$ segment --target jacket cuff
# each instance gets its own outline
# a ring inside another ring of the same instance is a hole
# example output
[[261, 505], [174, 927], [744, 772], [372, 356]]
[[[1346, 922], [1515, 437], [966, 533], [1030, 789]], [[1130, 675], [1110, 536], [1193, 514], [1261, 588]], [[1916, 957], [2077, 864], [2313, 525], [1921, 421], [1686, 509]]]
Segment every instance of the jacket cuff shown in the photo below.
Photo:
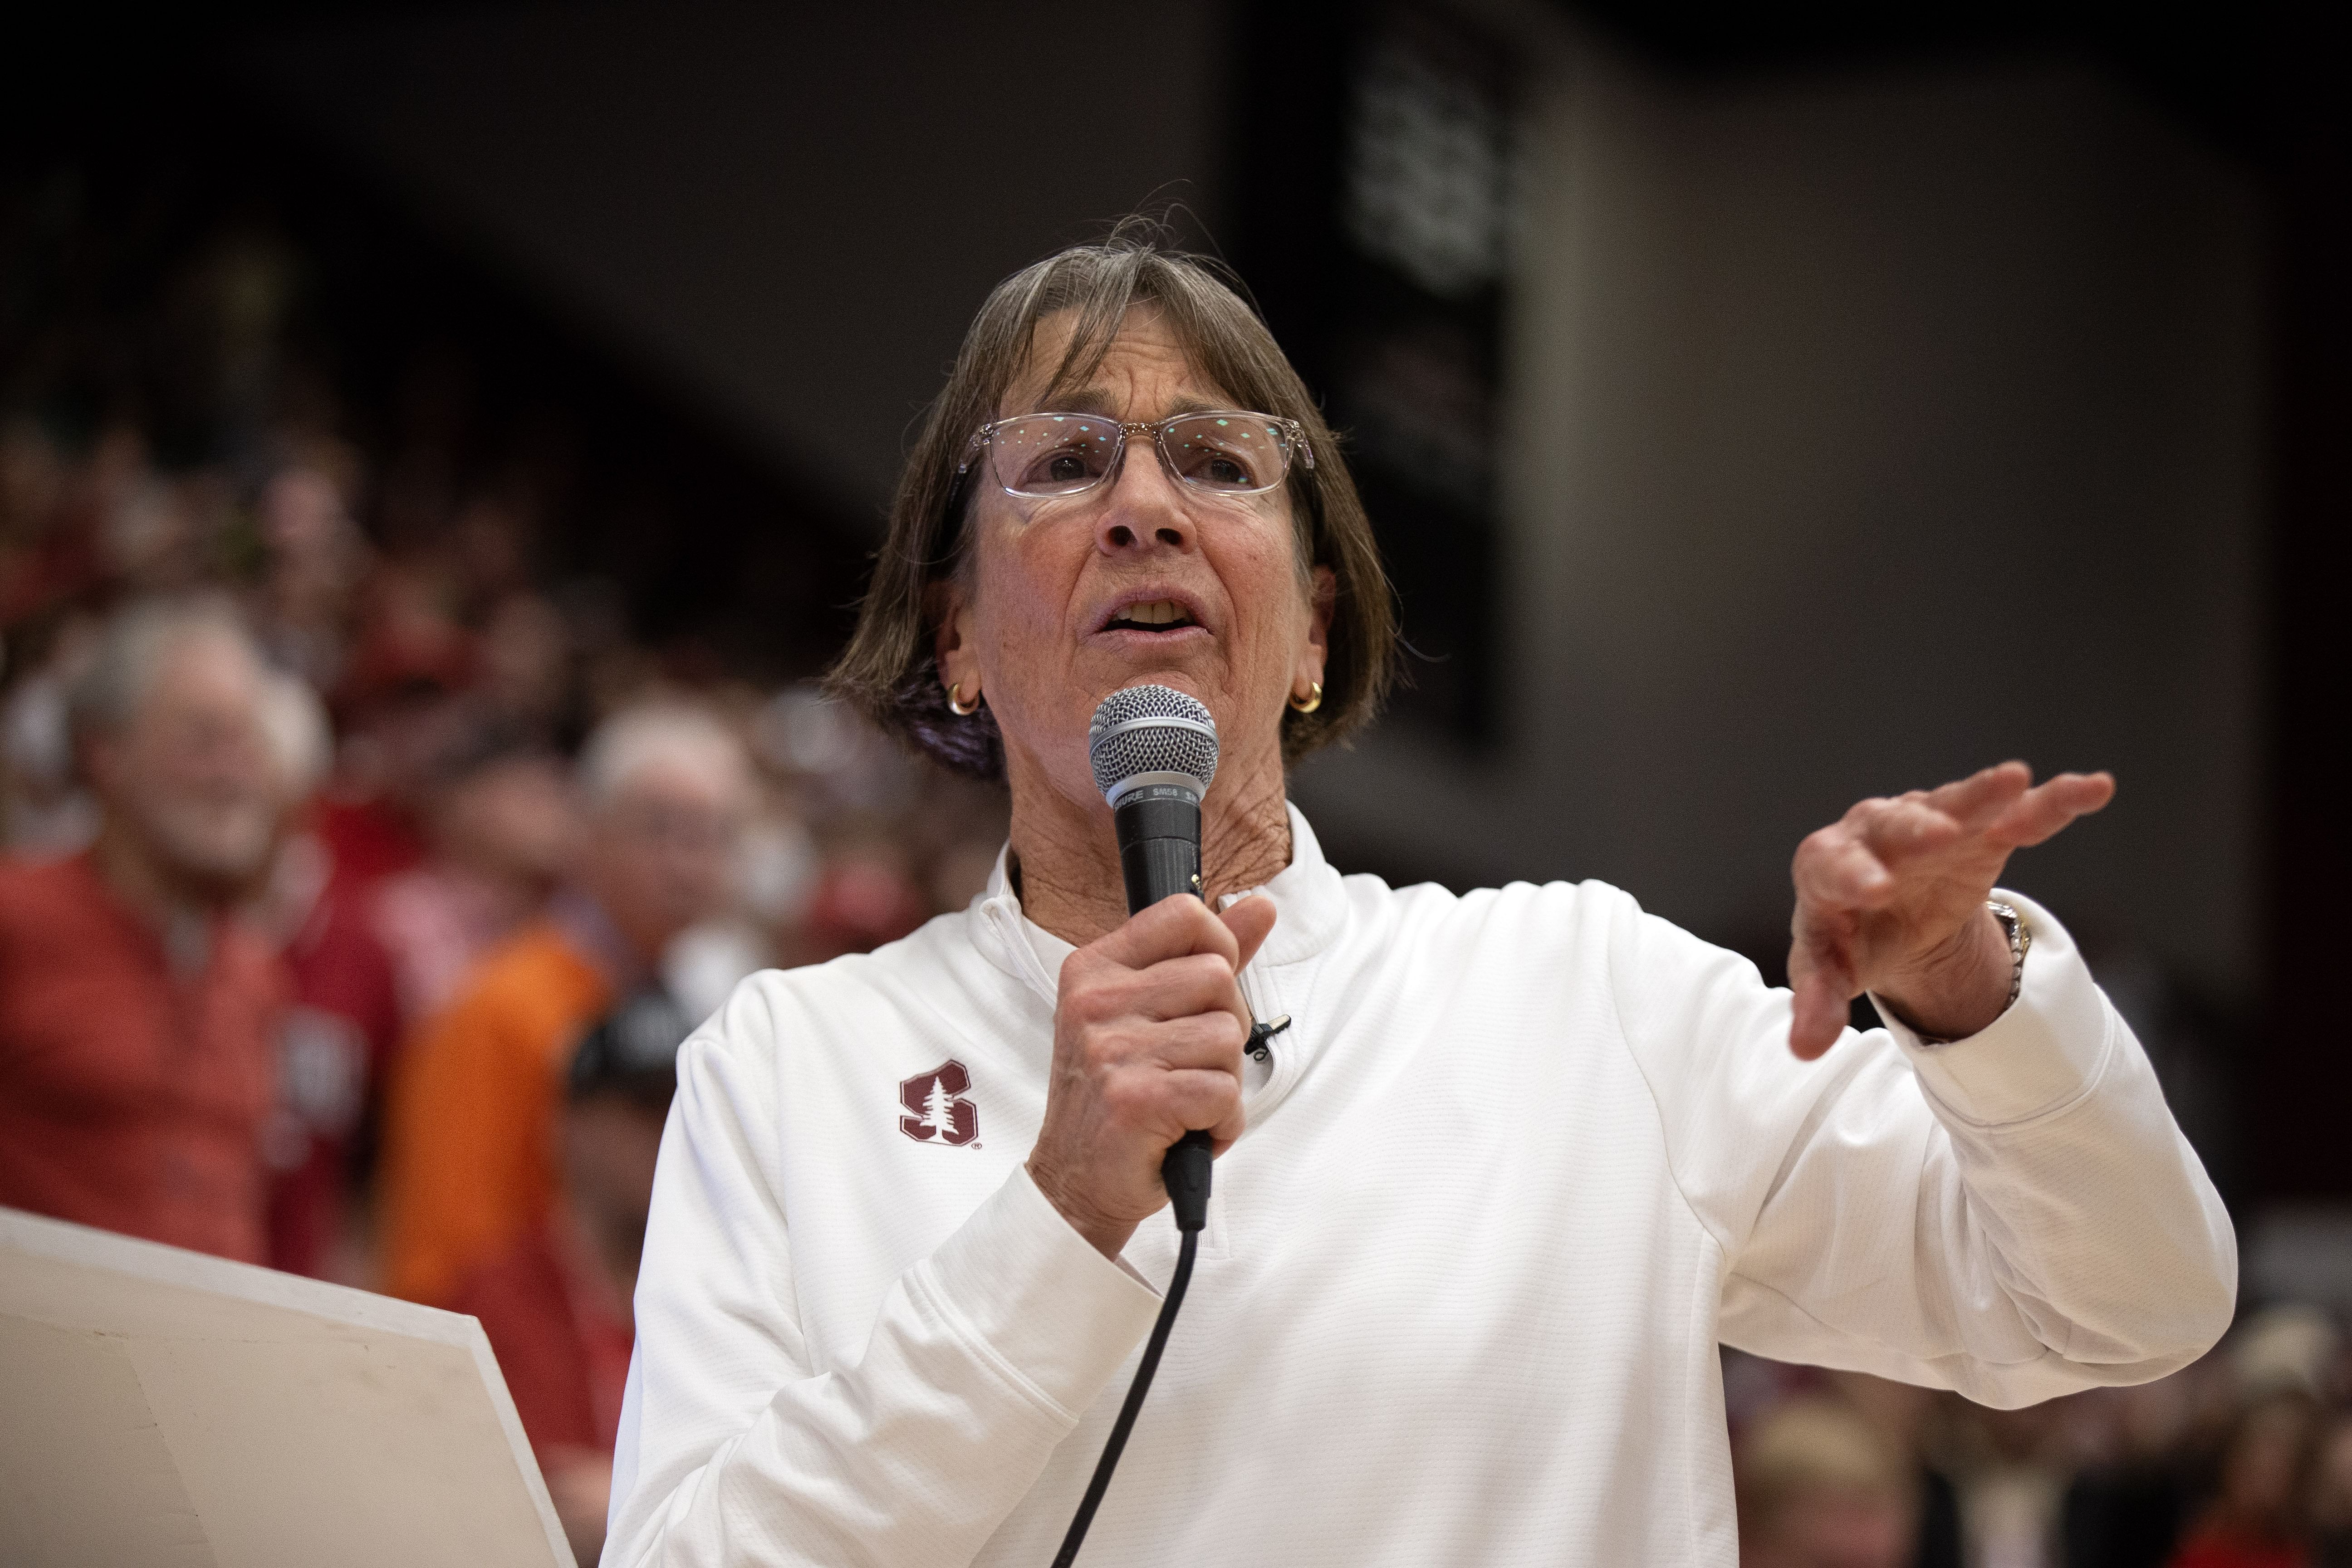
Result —
[[2096, 1081], [2110, 1047], [2111, 1011], [2063, 927], [2043, 907], [2014, 892], [1996, 889], [1993, 897], [2016, 908], [2032, 933], [2019, 996], [2000, 1016], [1980, 1033], [1945, 1044], [1927, 1045], [1874, 994], [1872, 999], [1888, 1032], [1899, 1044], [1932, 1100], [1962, 1121], [1986, 1127], [2021, 1121], [2054, 1110], [2080, 1097]]
[[1034, 1185], [1024, 1165], [915, 1271], [931, 1305], [963, 1342], [995, 1363], [999, 1371], [1074, 1422], [1092, 1403], [1156, 1321], [1161, 1298], [1133, 1273], [1104, 1256], [1076, 1232]]

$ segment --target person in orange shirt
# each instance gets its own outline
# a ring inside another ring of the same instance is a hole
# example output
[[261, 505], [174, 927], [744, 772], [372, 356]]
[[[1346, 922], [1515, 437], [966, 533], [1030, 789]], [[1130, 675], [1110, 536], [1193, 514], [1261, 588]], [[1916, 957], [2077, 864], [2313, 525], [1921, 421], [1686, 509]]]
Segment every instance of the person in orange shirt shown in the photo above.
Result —
[[557, 1184], [554, 1137], [563, 1066], [584, 1028], [653, 974], [673, 937], [724, 907], [733, 851], [754, 804], [751, 768], [738, 739], [700, 710], [663, 704], [621, 712], [598, 729], [583, 752], [578, 773], [588, 829], [574, 879], [552, 900], [548, 913], [489, 952], [450, 1005], [425, 1024], [409, 1048], [393, 1091], [386, 1131], [383, 1177], [386, 1287], [394, 1295], [444, 1305], [467, 1275], [548, 1218]]
[[481, 1321], [577, 1559], [587, 1566], [598, 1561], [609, 1504], [615, 1436], [634, 1339], [631, 1300], [643, 1247], [660, 1140], [676, 1084], [675, 1054], [695, 1022], [664, 990], [650, 988], [638, 992], [589, 1030], [571, 1059], [559, 1134], [566, 1191], [544, 1225], [528, 1231], [501, 1256], [472, 1272], [458, 1289], [451, 1306]]
[[58, 861], [0, 866], [0, 1204], [255, 1263], [266, 1253], [262, 1131], [272, 1106], [275, 1037], [285, 983], [267, 943], [236, 912], [264, 875], [289, 799], [276, 714], [291, 683], [266, 668], [239, 622], [223, 604], [150, 600], [117, 613], [71, 691], [72, 727], [79, 765], [102, 805], [101, 829], [89, 851]]

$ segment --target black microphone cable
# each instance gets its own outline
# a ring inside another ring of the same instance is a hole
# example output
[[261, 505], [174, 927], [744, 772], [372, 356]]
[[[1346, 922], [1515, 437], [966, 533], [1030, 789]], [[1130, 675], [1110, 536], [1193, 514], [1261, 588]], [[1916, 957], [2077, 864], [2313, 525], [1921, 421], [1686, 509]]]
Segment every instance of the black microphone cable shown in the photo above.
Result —
[[1164, 1156], [1162, 1172], [1180, 1233], [1180, 1251], [1164, 1299], [1134, 1377], [1086, 1491], [1051, 1567], [1071, 1568], [1107, 1489], [1151, 1384], [1193, 1270], [1200, 1231], [1204, 1227], [1212, 1158], [1212, 1142], [1206, 1131], [1190, 1131]]
[[[1103, 1498], [1152, 1381], [1193, 1271], [1199, 1235], [1205, 1224], [1213, 1157], [1212, 1139], [1205, 1131], [1189, 1131], [1164, 1157], [1162, 1173], [1180, 1234], [1180, 1252], [1164, 1300], [1127, 1395], [1052, 1568], [1071, 1568]], [[1289, 1027], [1290, 1016], [1285, 1014], [1269, 1023], [1254, 1024], [1244, 1049], [1262, 1058], [1267, 1054], [1271, 1037]]]

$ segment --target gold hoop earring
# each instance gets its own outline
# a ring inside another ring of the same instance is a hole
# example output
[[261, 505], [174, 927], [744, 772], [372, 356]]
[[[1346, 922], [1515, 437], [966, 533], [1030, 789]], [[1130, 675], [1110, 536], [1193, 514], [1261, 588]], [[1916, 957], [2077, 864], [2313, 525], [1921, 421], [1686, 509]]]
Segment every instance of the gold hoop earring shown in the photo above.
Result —
[[961, 717], [969, 717], [980, 710], [982, 702], [977, 695], [971, 704], [967, 706], [962, 703], [961, 698], [961, 681], [951, 684], [949, 692], [949, 703], [951, 712]]
[[1293, 710], [1303, 714], [1314, 713], [1320, 707], [1323, 698], [1324, 688], [1320, 682], [1310, 682], [1311, 689], [1309, 696], [1305, 700], [1294, 696], [1288, 700], [1288, 706]]

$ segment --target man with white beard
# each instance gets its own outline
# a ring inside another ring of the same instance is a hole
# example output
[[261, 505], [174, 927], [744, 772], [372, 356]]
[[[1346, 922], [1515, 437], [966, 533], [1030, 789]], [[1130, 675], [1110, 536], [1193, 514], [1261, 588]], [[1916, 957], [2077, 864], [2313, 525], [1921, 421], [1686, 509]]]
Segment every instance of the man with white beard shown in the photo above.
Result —
[[228, 607], [211, 601], [148, 601], [116, 614], [70, 691], [77, 761], [103, 809], [100, 829], [87, 852], [46, 863], [0, 865], [0, 1204], [254, 1262], [265, 1257], [265, 1182], [259, 1136], [272, 1102], [272, 1038], [283, 987], [275, 957], [236, 913], [268, 866], [289, 795], [269, 726], [278, 683]]

